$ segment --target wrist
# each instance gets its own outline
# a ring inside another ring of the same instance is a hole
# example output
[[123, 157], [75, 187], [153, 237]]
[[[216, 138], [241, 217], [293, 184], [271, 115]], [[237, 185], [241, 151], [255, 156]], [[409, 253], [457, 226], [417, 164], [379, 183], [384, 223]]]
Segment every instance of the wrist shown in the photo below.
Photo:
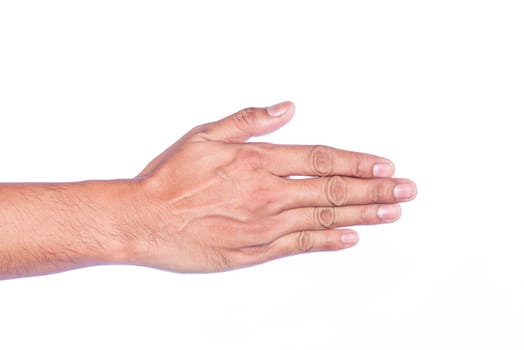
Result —
[[105, 239], [109, 239], [108, 247], [105, 251], [104, 261], [109, 264], [125, 264], [158, 267], [162, 266], [162, 257], [168, 255], [172, 262], [177, 255], [177, 248], [173, 246], [174, 238], [178, 236], [176, 229], [178, 227], [177, 220], [176, 206], [169, 205], [176, 192], [174, 184], [167, 190], [163, 182], [154, 176], [148, 176], [127, 180], [119, 181], [114, 184], [113, 194], [104, 199], [108, 203], [112, 203], [107, 232], [113, 233]]
[[87, 214], [90, 218], [87, 219], [93, 223], [93, 232], [86, 232], [99, 242], [94, 259], [101, 264], [127, 264], [135, 261], [140, 242], [137, 233], [137, 202], [139, 202], [137, 195], [140, 191], [139, 184], [134, 180], [110, 180], [106, 181], [88, 181], [84, 183], [84, 191], [89, 198], [95, 205], [92, 212]]

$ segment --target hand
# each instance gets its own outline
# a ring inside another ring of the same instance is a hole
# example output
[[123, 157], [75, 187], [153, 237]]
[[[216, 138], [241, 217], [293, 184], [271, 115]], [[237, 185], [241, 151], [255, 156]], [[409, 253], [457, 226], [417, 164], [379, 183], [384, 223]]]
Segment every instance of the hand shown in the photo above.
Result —
[[[219, 121], [196, 127], [151, 162], [136, 179], [140, 195], [135, 200], [134, 219], [127, 223], [126, 231], [133, 243], [132, 263], [180, 272], [215, 272], [253, 265], [290, 255], [316, 251], [330, 251], [352, 247], [358, 242], [356, 231], [342, 227], [357, 225], [389, 223], [398, 219], [402, 210], [397, 203], [414, 199], [417, 187], [410, 180], [392, 178], [394, 167], [389, 160], [371, 155], [340, 150], [324, 146], [290, 146], [261, 143], [244, 143], [251, 137], [270, 133], [287, 123], [294, 115], [294, 105], [288, 101], [268, 108], [251, 108], [243, 110]], [[310, 178], [292, 179], [294, 175], [305, 176]]]

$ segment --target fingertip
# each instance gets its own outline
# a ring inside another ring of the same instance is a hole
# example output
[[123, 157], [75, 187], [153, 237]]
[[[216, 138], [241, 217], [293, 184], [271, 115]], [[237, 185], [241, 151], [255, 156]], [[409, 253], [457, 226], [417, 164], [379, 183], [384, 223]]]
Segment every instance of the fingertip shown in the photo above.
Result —
[[295, 113], [296, 112], [296, 108], [295, 104], [291, 101], [286, 101], [285, 104], [286, 102], [289, 106], [288, 111], [288, 115], [292, 117]]
[[389, 160], [385, 159], [384, 159], [379, 162], [374, 164], [373, 167], [373, 176], [376, 177], [392, 177], [394, 174], [396, 169], [394, 163]]
[[289, 101], [284, 101], [271, 106], [266, 107], [266, 111], [269, 116], [274, 118], [291, 117], [294, 115], [295, 110], [295, 106], [293, 102]]
[[400, 217], [402, 213], [401, 206], [398, 204], [386, 204], [388, 205], [383, 205], [379, 206], [377, 211], [377, 215], [383, 222], [387, 223], [391, 223], [397, 221]]
[[396, 200], [401, 201], [410, 201], [416, 198], [418, 190], [416, 185], [413, 181], [406, 179], [402, 179], [401, 182], [396, 185], [394, 189], [394, 195]]
[[345, 230], [341, 232], [340, 240], [342, 244], [345, 248], [351, 247], [357, 244], [359, 240], [359, 236], [357, 232], [353, 230]]
[[411, 199], [415, 199], [417, 197], [418, 193], [418, 188], [417, 186], [413, 181], [409, 180], [413, 187], [413, 191], [414, 193]]
[[292, 118], [295, 112], [295, 106], [291, 101], [286, 101], [267, 107], [254, 109], [257, 111], [263, 113], [258, 113], [259, 118], [258, 121], [258, 129], [251, 136], [261, 136], [273, 132], [287, 124]]

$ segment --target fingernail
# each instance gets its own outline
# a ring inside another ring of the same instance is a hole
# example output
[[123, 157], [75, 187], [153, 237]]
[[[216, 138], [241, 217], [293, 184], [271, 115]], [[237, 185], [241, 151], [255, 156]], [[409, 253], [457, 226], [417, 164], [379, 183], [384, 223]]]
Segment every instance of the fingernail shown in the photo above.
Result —
[[414, 186], [410, 184], [397, 184], [394, 189], [394, 195], [397, 200], [406, 200], [410, 199], [414, 196], [415, 192]]
[[289, 107], [288, 103], [284, 102], [277, 104], [272, 106], [266, 107], [267, 113], [272, 117], [279, 117], [285, 114]]
[[385, 221], [393, 221], [399, 218], [399, 217], [401, 213], [401, 209], [399, 205], [383, 205], [378, 208], [377, 214], [379, 218]]
[[378, 177], [388, 177], [393, 176], [395, 169], [392, 163], [378, 163], [373, 166], [373, 176]]
[[344, 245], [353, 245], [357, 243], [358, 241], [358, 234], [355, 232], [349, 231], [351, 232], [345, 232], [345, 233], [341, 235], [341, 240]]

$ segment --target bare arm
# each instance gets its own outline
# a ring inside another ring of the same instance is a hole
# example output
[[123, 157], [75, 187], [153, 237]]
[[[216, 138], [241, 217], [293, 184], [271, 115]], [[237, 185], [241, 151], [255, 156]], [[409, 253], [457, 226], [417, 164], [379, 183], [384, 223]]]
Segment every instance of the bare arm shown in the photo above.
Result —
[[129, 196], [129, 181], [88, 181], [80, 183], [50, 184], [0, 184], [0, 279], [42, 274], [56, 272], [103, 263], [117, 262], [125, 253], [123, 245], [125, 238], [120, 236], [118, 223], [125, 214], [125, 203]]
[[[293, 115], [294, 107], [290, 102], [267, 108], [248, 108], [216, 122], [196, 127], [155, 159], [135, 179], [61, 184], [0, 184], [0, 279], [49, 273], [99, 264], [135, 264], [181, 272], [216, 272], [257, 264], [285, 256], [306, 252], [344, 249], [356, 244], [359, 236], [348, 226], [393, 222], [400, 217], [399, 202], [413, 199], [416, 194], [416, 186], [409, 180], [391, 178], [395, 169], [389, 160], [371, 155], [339, 150], [325, 146], [288, 146], [259, 143], [244, 143], [251, 137], [272, 132], [287, 123]], [[292, 175], [310, 176], [306, 179], [290, 179]]]

